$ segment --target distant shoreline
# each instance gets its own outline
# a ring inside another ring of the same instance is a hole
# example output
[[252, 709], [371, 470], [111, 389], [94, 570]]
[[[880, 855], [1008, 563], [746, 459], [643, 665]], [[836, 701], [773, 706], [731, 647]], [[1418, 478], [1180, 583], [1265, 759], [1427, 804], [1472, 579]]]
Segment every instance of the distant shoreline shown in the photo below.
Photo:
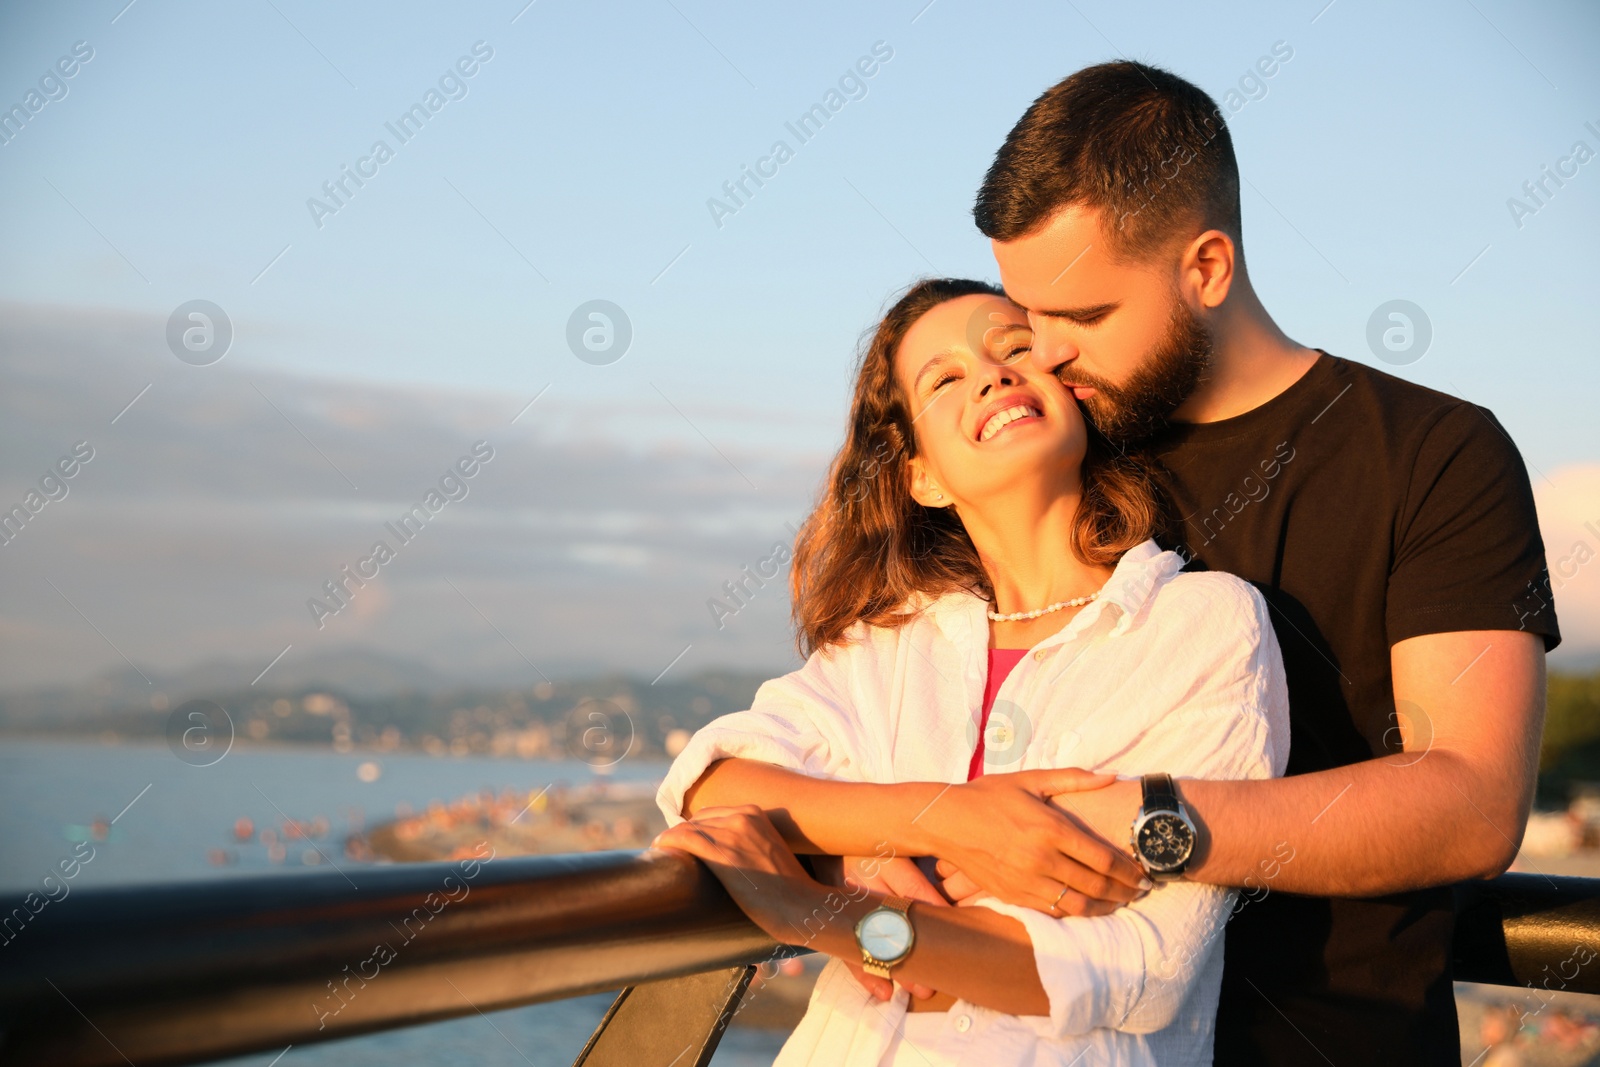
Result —
[[[390, 749], [356, 746], [342, 752], [324, 744], [236, 738], [233, 747], [235, 752], [265, 752], [326, 755], [344, 758], [362, 757], [372, 759], [396, 756], [415, 757], [445, 761], [474, 759], [517, 764], [542, 765], [580, 765], [590, 767], [596, 776], [606, 776], [605, 765], [590, 764], [573, 756], [523, 756], [480, 752], [456, 753], [450, 751], [430, 752], [419, 746]], [[167, 747], [161, 738], [149, 736], [106, 736], [96, 733], [44, 733], [0, 729], [0, 741], [16, 741], [85, 744], [108, 748], [120, 747], [158, 749]], [[658, 754], [642, 754], [627, 757], [610, 766], [626, 764], [657, 764], [664, 770], [671, 764], [671, 758]]]

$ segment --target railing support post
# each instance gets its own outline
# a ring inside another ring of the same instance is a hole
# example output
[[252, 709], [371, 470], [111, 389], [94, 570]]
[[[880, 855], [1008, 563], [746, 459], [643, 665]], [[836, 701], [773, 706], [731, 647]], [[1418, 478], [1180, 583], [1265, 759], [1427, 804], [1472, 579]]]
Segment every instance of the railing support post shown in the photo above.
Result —
[[704, 1067], [709, 1063], [756, 969], [753, 964], [627, 987], [617, 997], [572, 1067], [637, 1067], [642, 1064], [678, 1067]]

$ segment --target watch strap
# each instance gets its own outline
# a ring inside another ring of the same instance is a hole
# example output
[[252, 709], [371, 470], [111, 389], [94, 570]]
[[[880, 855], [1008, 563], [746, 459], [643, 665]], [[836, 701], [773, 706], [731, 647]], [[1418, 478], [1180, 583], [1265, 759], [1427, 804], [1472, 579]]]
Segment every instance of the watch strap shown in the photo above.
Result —
[[[1151, 773], [1142, 776], [1142, 805], [1135, 824], [1146, 815], [1156, 812], [1167, 812], [1177, 815], [1186, 825], [1190, 822], [1185, 813], [1172, 776], [1166, 773]], [[1149, 878], [1158, 882], [1172, 881], [1183, 877], [1188, 864], [1188, 858], [1174, 870], [1160, 870], [1150, 865], [1138, 848], [1136, 840], [1130, 840], [1135, 856]]]
[[863, 950], [863, 957], [862, 968], [863, 972], [881, 978], [888, 979], [892, 977], [892, 969], [890, 965], [878, 960]]
[[1181, 810], [1181, 805], [1172, 776], [1165, 773], [1153, 773], [1142, 776], [1143, 812], [1160, 810], [1177, 812]]

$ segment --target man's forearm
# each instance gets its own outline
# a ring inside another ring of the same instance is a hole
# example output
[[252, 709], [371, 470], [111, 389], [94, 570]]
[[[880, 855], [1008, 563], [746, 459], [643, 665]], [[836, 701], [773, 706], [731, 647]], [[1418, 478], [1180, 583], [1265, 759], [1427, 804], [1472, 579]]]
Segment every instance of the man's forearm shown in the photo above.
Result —
[[1212, 825], [1207, 852], [1195, 868], [1197, 880], [1229, 885], [1258, 884], [1275, 859], [1273, 849], [1284, 843], [1294, 856], [1271, 881], [1275, 889], [1321, 895], [1371, 895], [1500, 874], [1513, 861], [1526, 823], [1536, 776], [1545, 696], [1543, 640], [1523, 632], [1476, 631], [1425, 635], [1397, 643], [1391, 650], [1396, 710], [1392, 717], [1406, 750], [1337, 769], [1268, 781], [1179, 783], [1201, 817]]
[[[1513, 859], [1527, 811], [1499, 810], [1477, 800], [1495, 792], [1481, 787], [1469, 764], [1451, 752], [1434, 751], [1424, 754], [1396, 754], [1335, 769], [1283, 778], [1230, 781], [1178, 779], [1178, 791], [1201, 833], [1199, 845], [1185, 876], [1192, 881], [1251, 889], [1264, 888], [1321, 896], [1368, 896], [1499, 874]], [[1106, 789], [1064, 795], [1054, 800], [1116, 846], [1127, 849], [1130, 828], [1140, 803], [1139, 781], [1128, 779]]]
[[[1514, 860], [1530, 808], [1537, 771], [1545, 692], [1543, 640], [1536, 635], [1509, 631], [1466, 631], [1419, 636], [1397, 643], [1391, 651], [1396, 709], [1391, 715], [1405, 750], [1340, 768], [1268, 780], [1224, 781], [1178, 780], [1179, 791], [1201, 828], [1200, 854], [1191, 862], [1189, 877], [1200, 882], [1327, 896], [1368, 896], [1499, 874]], [[1137, 780], [1100, 790], [1056, 798], [1112, 843], [1124, 848], [1140, 798]]]
[[[1499, 874], [1514, 860], [1527, 812], [1497, 811], [1476, 801], [1493, 793], [1480, 788], [1472, 767], [1453, 753], [1434, 751], [1419, 759], [1416, 754], [1395, 754], [1327, 771], [1270, 780], [1179, 782], [1180, 792], [1202, 829], [1202, 851], [1188, 877], [1212, 884], [1252, 887], [1265, 884], [1282, 891], [1329, 896], [1368, 896]], [[1294, 859], [1282, 863], [1279, 851], [1284, 843]]]

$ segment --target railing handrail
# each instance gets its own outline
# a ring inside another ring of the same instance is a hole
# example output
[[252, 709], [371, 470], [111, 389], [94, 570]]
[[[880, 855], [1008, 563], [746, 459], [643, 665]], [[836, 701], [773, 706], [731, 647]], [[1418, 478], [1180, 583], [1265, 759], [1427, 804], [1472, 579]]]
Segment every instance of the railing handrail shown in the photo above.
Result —
[[[702, 865], [678, 854], [610, 852], [282, 873], [197, 883], [82, 889], [6, 930], [0, 953], [0, 1059], [9, 1064], [93, 1065], [190, 1063], [606, 990], [789, 955], [746, 919]], [[1458, 886], [1457, 979], [1600, 994], [1600, 967], [1573, 961], [1575, 946], [1600, 945], [1600, 880], [1517, 874]], [[0, 923], [27, 905], [14, 897], [3, 905]]]
[[1454, 886], [1456, 919], [1453, 943], [1455, 980], [1600, 995], [1600, 879], [1512, 872], [1488, 881], [1462, 882]]
[[0, 1060], [8, 1064], [93, 1065], [190, 1063], [584, 994], [788, 954], [746, 919], [707, 870], [686, 855], [657, 852], [604, 852], [282, 873], [205, 882], [79, 890], [44, 909], [0, 948]]

